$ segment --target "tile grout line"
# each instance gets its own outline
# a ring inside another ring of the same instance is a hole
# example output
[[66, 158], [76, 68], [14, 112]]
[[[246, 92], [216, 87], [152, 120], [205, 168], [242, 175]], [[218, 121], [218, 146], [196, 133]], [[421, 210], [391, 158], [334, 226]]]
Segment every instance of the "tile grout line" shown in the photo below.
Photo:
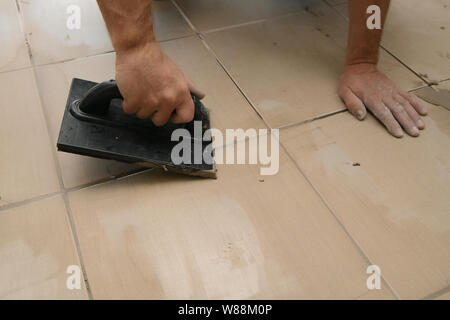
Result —
[[293, 16], [301, 12], [305, 11], [306, 6], [302, 9], [276, 15], [259, 19], [249, 21], [241, 23], [233, 24], [221, 27], [214, 28], [200, 31], [195, 27], [187, 16], [175, 0], [171, 0], [172, 2], [178, 10], [180, 14], [184, 17], [186, 21], [196, 33], [201, 34], [205, 34], [227, 30], [237, 28], [244, 26], [256, 24], [276, 19]]
[[289, 129], [294, 127], [310, 123], [315, 121], [318, 120], [324, 119], [342, 113], [348, 112], [347, 108], [343, 108], [345, 109], [342, 109], [327, 113], [308, 119], [301, 121], [285, 125], [279, 127], [279, 130]]
[[12, 72], [24, 71], [25, 70], [31, 69], [33, 68], [30, 64], [30, 66], [15, 68], [7, 70], [0, 71], [0, 75], [2, 74], [6, 74]]
[[78, 237], [72, 215], [69, 202], [67, 196], [67, 190], [64, 186], [62, 175], [62, 171], [59, 163], [55, 149], [53, 145], [53, 140], [50, 131], [50, 127], [48, 119], [48, 115], [43, 106], [43, 102], [40, 90], [36, 73], [36, 69], [33, 65], [33, 74], [36, 86], [38, 92], [41, 111], [43, 114], [46, 127], [47, 131], [47, 137], [52, 150], [52, 154], [60, 187], [60, 194], [64, 201], [66, 212], [66, 217], [67, 217], [72, 234], [72, 238], [74, 242], [75, 247], [79, 262], [80, 262], [81, 268], [83, 274], [85, 285], [89, 300], [93, 300], [93, 297], [88, 280], [87, 274], [82, 255]]
[[176, 0], [170, 0], [171, 2], [185, 21], [194, 32], [195, 34], [199, 34], [199, 32], [194, 25], [187, 16], [178, 4]]
[[408, 70], [421, 80], [428, 86], [433, 85], [433, 82], [428, 81], [410, 67], [405, 63], [397, 57], [387, 49], [381, 44], [380, 45], [380, 49], [382, 49], [383, 50], [397, 61]]
[[6, 211], [10, 209], [16, 208], [27, 205], [31, 203], [37, 202], [43, 200], [51, 198], [58, 195], [62, 194], [62, 192], [58, 191], [59, 192], [54, 192], [46, 194], [40, 195], [34, 197], [19, 201], [9, 203], [0, 206], [0, 214], [4, 211]]
[[[19, 70], [23, 69], [36, 67], [36, 68], [48, 66], [70, 62], [88, 58], [95, 57], [103, 55], [111, 54], [112, 53], [116, 53], [116, 51], [114, 50], [105, 50], [107, 51], [103, 51], [86, 55], [79, 57], [70, 58], [59, 60], [48, 62], [37, 64], [32, 63], [34, 64], [33, 65], [29, 67], [25, 67], [12, 70], [0, 71], [0, 74], [6, 72]], [[196, 34], [186, 34], [186, 35], [170, 38], [162, 40], [158, 40], [158, 43], [163, 43], [180, 39], [191, 37], [195, 35]]]
[[102, 179], [87, 183], [78, 185], [55, 192], [40, 195], [25, 199], [20, 201], [10, 202], [0, 206], [0, 213], [9, 209], [20, 207], [28, 204], [36, 202], [53, 197], [59, 195], [63, 195], [64, 192], [68, 193], [83, 190], [91, 187], [98, 186], [111, 181], [115, 181], [144, 172], [154, 169], [152, 168], [141, 167], [134, 170], [127, 171], [117, 175], [108, 177]]
[[[74, 222], [71, 214], [70, 205], [67, 198], [67, 192], [64, 186], [61, 168], [58, 161], [55, 149], [51, 146], [52, 156], [56, 170], [57, 175], [60, 188], [60, 193], [64, 201], [66, 212], [66, 217], [68, 220], [72, 235], [72, 240], [74, 243], [76, 252], [84, 278], [86, 291], [89, 300], [93, 300], [93, 296], [91, 291], [83, 258], [81, 253], [81, 249]], [[29, 50], [29, 54], [32, 70], [34, 82], [38, 96], [39, 107], [45, 123], [47, 134], [48, 143], [52, 146], [53, 144], [53, 140], [51, 135], [47, 112], [43, 106], [43, 102], [36, 72], [36, 68], [32, 56], [31, 49], [25, 29], [24, 24], [24, 17], [19, 4], [17, 0], [16, 0], [17, 8], [22, 27], [22, 31]]]
[[81, 251], [81, 248], [73, 219], [69, 201], [67, 195], [67, 190], [64, 186], [62, 175], [62, 171], [59, 163], [55, 149], [53, 146], [53, 140], [51, 136], [50, 129], [47, 112], [45, 110], [43, 106], [43, 102], [39, 86], [35, 68], [33, 66], [33, 74], [40, 101], [40, 107], [43, 114], [45, 123], [47, 130], [47, 137], [49, 141], [51, 148], [52, 152], [52, 156], [54, 161], [60, 187], [60, 193], [59, 193], [62, 197], [64, 202], [66, 214], [72, 234], [72, 238], [74, 242], [75, 248], [81, 268], [83, 275], [87, 294], [89, 300], [93, 300], [93, 297], [88, 280], [87, 273]]
[[437, 291], [422, 298], [420, 299], [423, 300], [432, 300], [441, 296], [447, 293], [450, 293], [450, 286], [448, 286], [444, 288]]
[[259, 19], [245, 22], [237, 24], [221, 27], [210, 29], [206, 29], [208, 30], [201, 31], [201, 34], [206, 34], [223, 31], [229, 30], [242, 27], [260, 23], [266, 22], [270, 19], [264, 18], [263, 19]]

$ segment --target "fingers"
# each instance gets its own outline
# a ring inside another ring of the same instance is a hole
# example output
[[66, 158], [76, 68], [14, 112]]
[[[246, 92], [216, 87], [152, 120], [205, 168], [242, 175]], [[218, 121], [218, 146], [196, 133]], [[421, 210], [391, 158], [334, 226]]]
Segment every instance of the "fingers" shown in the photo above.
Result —
[[347, 107], [350, 112], [351, 113], [359, 120], [363, 120], [367, 114], [366, 109], [362, 101], [348, 88], [342, 88], [340, 91], [340, 95]]
[[400, 92], [400, 95], [409, 102], [420, 115], [427, 115], [427, 108], [419, 98], [413, 94], [406, 92]]
[[399, 124], [395, 119], [389, 108], [380, 100], [376, 102], [367, 104], [370, 110], [371, 110], [375, 117], [377, 117], [385, 126], [390, 133], [395, 137], [400, 138], [403, 136], [403, 132]]
[[205, 97], [205, 93], [196, 86], [196, 85], [189, 77], [185, 76], [186, 81], [188, 85], [190, 92], [196, 96], [197, 98], [202, 99]]
[[157, 126], [162, 126], [168, 122], [172, 114], [172, 108], [161, 108], [152, 114], [151, 119], [153, 123]]
[[170, 118], [170, 121], [177, 124], [180, 123], [186, 123], [192, 121], [194, 117], [194, 104], [190, 96], [188, 96], [190, 97], [183, 102], [183, 103], [176, 107], [175, 111]]
[[151, 118], [152, 122], [157, 126], [162, 126], [168, 122], [169, 120], [175, 123], [186, 123], [192, 121], [194, 117], [194, 104], [187, 86], [184, 90], [180, 90], [178, 93], [160, 94], [158, 99], [155, 96], [147, 97], [147, 102], [143, 101], [135, 103], [130, 103], [130, 101], [126, 99], [123, 101], [122, 106], [125, 113], [130, 114], [135, 114], [137, 118], [144, 119]]
[[425, 128], [425, 124], [423, 120], [421, 118], [419, 114], [409, 101], [405, 99], [401, 96], [397, 96], [396, 99], [403, 107], [411, 119], [420, 130], [421, 130]]
[[394, 116], [408, 134], [415, 137], [419, 135], [419, 130], [416, 125], [414, 121], [411, 119], [404, 106], [406, 102], [404, 99], [400, 102], [397, 100], [395, 100], [391, 97], [385, 97], [384, 102]]
[[138, 105], [134, 103], [130, 103], [128, 99], [124, 99], [122, 103], [122, 107], [123, 111], [127, 114], [136, 114], [138, 111]]

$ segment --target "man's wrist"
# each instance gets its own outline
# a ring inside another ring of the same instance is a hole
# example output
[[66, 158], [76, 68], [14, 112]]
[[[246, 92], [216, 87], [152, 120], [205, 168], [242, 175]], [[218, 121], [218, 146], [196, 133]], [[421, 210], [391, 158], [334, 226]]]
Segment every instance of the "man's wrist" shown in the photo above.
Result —
[[117, 53], [126, 52], [131, 51], [138, 50], [145, 47], [150, 47], [154, 45], [158, 45], [151, 31], [143, 32], [138, 30], [134, 31], [129, 29], [128, 28], [124, 34], [117, 34], [110, 38], [112, 38], [113, 45]]

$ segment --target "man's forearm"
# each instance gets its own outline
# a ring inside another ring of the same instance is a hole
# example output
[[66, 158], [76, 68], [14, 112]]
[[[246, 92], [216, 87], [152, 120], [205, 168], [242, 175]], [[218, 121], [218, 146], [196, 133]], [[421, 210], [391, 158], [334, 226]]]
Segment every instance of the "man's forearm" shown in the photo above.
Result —
[[149, 42], [154, 42], [155, 40], [152, 23], [152, 0], [97, 0], [99, 6], [108, 29], [114, 48], [118, 51], [126, 50], [144, 45]]
[[[346, 65], [350, 65], [362, 63], [366, 63], [377, 64], [382, 31], [389, 7], [390, 0], [348, 0], [350, 24], [347, 51]], [[376, 5], [380, 7], [381, 15], [381, 29], [369, 30], [366, 23], [368, 18], [367, 9], [371, 5]]]

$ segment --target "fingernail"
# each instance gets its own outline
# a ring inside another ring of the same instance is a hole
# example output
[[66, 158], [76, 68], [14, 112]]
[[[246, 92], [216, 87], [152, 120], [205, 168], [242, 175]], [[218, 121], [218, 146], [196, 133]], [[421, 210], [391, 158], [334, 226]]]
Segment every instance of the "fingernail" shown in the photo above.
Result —
[[364, 114], [363, 110], [357, 110], [357, 118], [360, 120], [362, 120], [364, 116]]
[[403, 133], [402, 129], [397, 129], [394, 131], [394, 135], [399, 138], [403, 137]]
[[423, 106], [422, 111], [422, 115], [427, 115], [428, 111], [427, 107]]
[[425, 126], [425, 125], [422, 119], [418, 119], [417, 124], [419, 128], [424, 128]]
[[414, 135], [419, 135], [419, 129], [418, 128], [414, 126], [412, 129], [413, 136]]

